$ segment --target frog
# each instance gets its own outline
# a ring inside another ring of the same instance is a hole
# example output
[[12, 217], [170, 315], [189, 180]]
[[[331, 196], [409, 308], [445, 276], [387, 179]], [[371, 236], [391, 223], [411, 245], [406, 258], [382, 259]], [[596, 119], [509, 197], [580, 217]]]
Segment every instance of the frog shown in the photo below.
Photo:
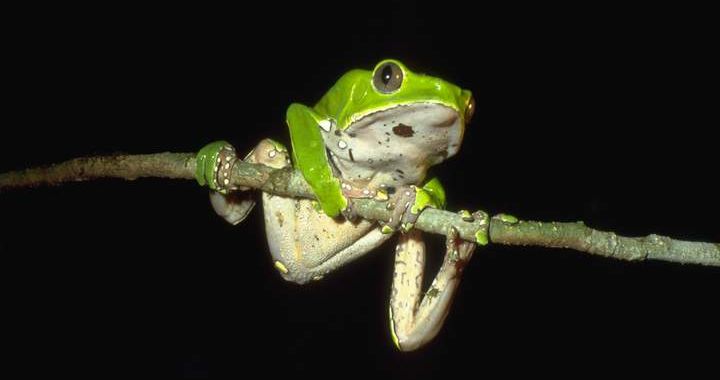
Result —
[[[443, 208], [446, 202], [444, 189], [438, 178], [427, 179], [428, 169], [455, 155], [459, 151], [465, 130], [475, 111], [475, 103], [472, 93], [440, 78], [412, 71], [397, 59], [383, 59], [371, 70], [355, 69], [343, 74], [313, 107], [294, 102], [287, 108], [286, 121], [290, 134], [291, 150], [271, 139], [264, 139], [242, 160], [281, 169], [291, 166], [300, 171], [316, 196], [315, 200], [294, 198], [262, 193], [263, 212], [268, 245], [273, 264], [283, 279], [300, 284], [316, 281], [375, 250], [392, 236], [398, 235], [388, 310], [392, 341], [400, 351], [412, 351], [424, 346], [438, 334], [447, 316], [464, 268], [478, 244], [487, 244], [487, 235], [478, 232], [476, 243], [459, 239], [456, 228], [450, 228], [446, 237], [446, 252], [440, 268], [428, 289], [423, 291], [426, 249], [422, 232], [413, 227], [424, 208]], [[211, 204], [219, 215], [232, 224], [240, 223], [254, 206], [254, 200], [241, 188], [233, 187], [229, 180], [233, 166], [239, 159], [230, 143], [220, 141], [207, 144], [197, 155], [197, 181], [211, 189]], [[363, 197], [385, 202], [393, 217], [385, 223], [358, 218], [353, 211], [353, 203]], [[484, 215], [463, 211], [463, 221]]]

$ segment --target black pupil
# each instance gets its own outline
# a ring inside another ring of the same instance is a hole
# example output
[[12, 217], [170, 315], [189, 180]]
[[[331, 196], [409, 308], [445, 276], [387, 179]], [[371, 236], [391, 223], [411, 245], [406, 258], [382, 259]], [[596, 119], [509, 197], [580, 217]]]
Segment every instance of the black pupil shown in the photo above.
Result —
[[386, 65], [382, 70], [381, 75], [381, 79], [384, 85], [388, 84], [392, 77], [392, 73], [393, 71], [391, 65]]

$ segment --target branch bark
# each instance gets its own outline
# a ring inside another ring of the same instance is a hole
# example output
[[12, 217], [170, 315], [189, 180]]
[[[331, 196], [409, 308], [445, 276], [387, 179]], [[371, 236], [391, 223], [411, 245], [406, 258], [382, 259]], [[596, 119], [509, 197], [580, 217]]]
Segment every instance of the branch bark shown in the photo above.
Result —
[[[714, 243], [683, 241], [657, 235], [635, 238], [619, 236], [612, 232], [599, 231], [588, 227], [582, 222], [572, 223], [525, 221], [499, 215], [490, 219], [489, 242], [499, 244], [533, 246], [572, 249], [590, 254], [630, 261], [655, 260], [715, 266], [720, 266], [720, 244]], [[67, 182], [84, 181], [102, 178], [117, 178], [132, 180], [143, 177], [154, 177], [195, 180], [195, 153], [166, 153], [139, 155], [124, 155], [78, 158], [44, 168], [36, 168], [0, 174], [0, 193], [12, 189], [61, 184]], [[238, 161], [232, 170], [231, 181], [235, 186], [244, 186], [259, 189], [265, 192], [291, 197], [314, 198], [313, 192], [300, 173], [290, 168], [278, 170], [261, 165]], [[425, 209], [420, 216], [414, 228], [431, 233], [446, 234], [450, 227], [455, 227], [462, 238], [469, 241], [475, 241], [475, 233], [482, 228], [481, 221], [466, 222], [460, 214], [436, 209]], [[363, 218], [387, 222], [392, 214], [384, 202], [361, 198], [355, 202], [356, 212]]]

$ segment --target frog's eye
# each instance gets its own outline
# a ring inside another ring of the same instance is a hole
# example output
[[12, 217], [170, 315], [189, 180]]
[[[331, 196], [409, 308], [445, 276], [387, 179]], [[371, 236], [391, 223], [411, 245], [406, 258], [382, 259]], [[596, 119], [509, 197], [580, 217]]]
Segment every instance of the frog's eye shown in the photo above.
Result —
[[468, 124], [474, 114], [476, 106], [474, 98], [471, 96], [467, 104], [465, 111], [465, 124]]
[[404, 75], [402, 70], [395, 62], [388, 62], [383, 64], [377, 68], [373, 76], [373, 85], [379, 92], [388, 94], [396, 91], [400, 88], [403, 81], [403, 77]]

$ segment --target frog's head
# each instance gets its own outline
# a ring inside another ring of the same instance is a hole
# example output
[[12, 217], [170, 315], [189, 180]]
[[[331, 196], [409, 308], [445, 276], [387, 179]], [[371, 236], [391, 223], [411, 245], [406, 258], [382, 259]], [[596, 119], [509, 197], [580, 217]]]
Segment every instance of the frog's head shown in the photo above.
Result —
[[328, 133], [325, 138], [327, 146], [337, 156], [335, 161], [354, 161], [353, 165], [370, 164], [377, 167], [379, 158], [388, 166], [395, 167], [405, 161], [420, 167], [416, 177], [423, 177], [426, 168], [454, 155], [459, 149], [465, 127], [474, 112], [475, 105], [471, 92], [439, 78], [413, 72], [397, 60], [387, 59], [378, 63], [372, 71], [362, 70], [353, 70], [343, 75], [315, 107], [316, 111], [334, 118], [336, 133]]

